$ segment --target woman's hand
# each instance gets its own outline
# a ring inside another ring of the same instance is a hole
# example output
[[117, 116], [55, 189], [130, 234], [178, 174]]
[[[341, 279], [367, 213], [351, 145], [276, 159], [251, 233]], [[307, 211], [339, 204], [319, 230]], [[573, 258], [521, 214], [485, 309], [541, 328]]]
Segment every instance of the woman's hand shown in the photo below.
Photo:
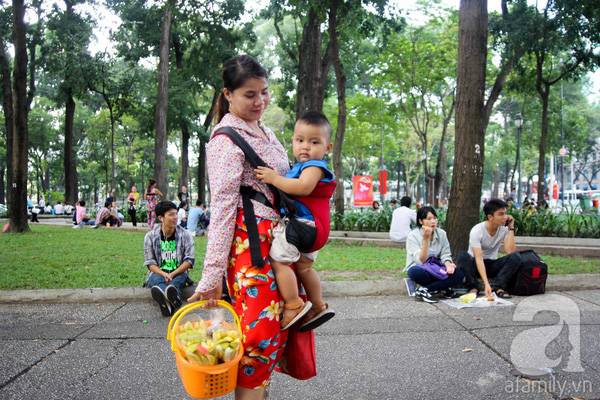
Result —
[[424, 241], [430, 241], [432, 237], [433, 233], [433, 229], [431, 227], [427, 227], [423, 226], [423, 237]]
[[205, 292], [195, 292], [192, 296], [188, 298], [187, 302], [193, 302], [199, 300], [207, 300], [207, 302], [201, 307], [206, 309], [211, 308], [218, 307], [217, 301], [221, 299], [222, 295], [222, 285], [220, 285], [209, 291]]
[[445, 264], [446, 268], [446, 272], [449, 274], [453, 274], [457, 268], [455, 264], [451, 262], [449, 262]]

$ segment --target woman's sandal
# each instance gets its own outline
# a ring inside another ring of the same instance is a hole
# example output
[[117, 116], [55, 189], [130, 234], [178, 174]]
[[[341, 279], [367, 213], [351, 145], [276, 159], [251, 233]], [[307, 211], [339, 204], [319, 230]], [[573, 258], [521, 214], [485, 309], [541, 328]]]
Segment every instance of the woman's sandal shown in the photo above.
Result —
[[497, 298], [504, 299], [506, 299], [511, 298], [510, 294], [502, 289], [500, 288], [492, 288], [492, 291], [496, 294]]
[[[315, 315], [307, 321], [303, 323], [299, 330], [301, 332], [306, 332], [314, 329], [320, 326], [335, 316], [335, 312], [329, 308], [328, 304], [324, 302], [320, 302], [320, 304], [314, 304], [311, 310]], [[325, 305], [327, 309], [322, 310], [323, 305]]]
[[[295, 323], [299, 321], [305, 314], [311, 310], [312, 304], [310, 301], [303, 302], [303, 299], [297, 298], [299, 299], [291, 303], [287, 303], [284, 305], [284, 311], [282, 314], [281, 331], [284, 331], [288, 329]], [[296, 314], [293, 318], [287, 317], [285, 313], [285, 310], [290, 310], [295, 312]]]

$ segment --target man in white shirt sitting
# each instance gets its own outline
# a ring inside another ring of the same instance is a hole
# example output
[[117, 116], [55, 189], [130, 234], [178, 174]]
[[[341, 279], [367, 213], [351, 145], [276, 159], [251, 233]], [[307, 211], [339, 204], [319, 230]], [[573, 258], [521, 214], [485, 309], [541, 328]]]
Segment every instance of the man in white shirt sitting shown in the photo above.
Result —
[[54, 211], [55, 215], [62, 215], [64, 213], [64, 209], [63, 205], [59, 202], [57, 202], [57, 203], [54, 207]]
[[396, 242], [406, 242], [408, 235], [411, 230], [411, 222], [416, 224], [416, 211], [409, 208], [412, 201], [411, 197], [407, 196], [401, 198], [400, 203], [400, 207], [395, 209], [392, 214], [392, 220], [390, 228], [390, 239]]

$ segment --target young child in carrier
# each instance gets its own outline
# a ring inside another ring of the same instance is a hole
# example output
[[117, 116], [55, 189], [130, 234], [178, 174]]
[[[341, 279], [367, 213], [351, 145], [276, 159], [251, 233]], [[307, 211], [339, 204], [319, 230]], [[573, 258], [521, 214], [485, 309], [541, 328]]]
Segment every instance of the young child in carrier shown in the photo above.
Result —
[[[315, 227], [315, 218], [321, 218], [322, 226], [326, 228], [328, 235], [329, 221], [328, 203], [335, 186], [334, 174], [328, 169], [323, 157], [332, 149], [332, 128], [326, 117], [320, 112], [306, 112], [296, 123], [292, 139], [293, 153], [297, 162], [286, 176], [281, 176], [274, 170], [267, 167], [259, 167], [255, 170], [257, 177], [267, 184], [271, 184], [294, 198], [297, 211], [296, 217], [300, 221]], [[320, 279], [316, 271], [312, 268], [318, 252], [302, 253], [293, 245], [287, 242], [285, 231], [287, 222], [284, 218], [274, 229], [272, 246], [269, 254], [278, 288], [285, 303], [281, 325], [284, 331], [307, 315], [299, 331], [313, 330], [336, 315], [323, 300]], [[318, 185], [326, 186], [328, 191], [326, 202], [320, 201], [319, 207], [326, 206], [326, 213], [311, 213], [310, 209]], [[295, 271], [306, 291], [308, 300], [305, 304], [299, 296], [296, 277], [290, 266], [291, 262], [295, 264]]]

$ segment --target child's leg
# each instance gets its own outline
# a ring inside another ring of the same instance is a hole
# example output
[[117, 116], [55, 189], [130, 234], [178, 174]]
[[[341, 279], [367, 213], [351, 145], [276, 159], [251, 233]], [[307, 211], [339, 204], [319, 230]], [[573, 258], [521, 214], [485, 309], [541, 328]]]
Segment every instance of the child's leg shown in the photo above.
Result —
[[271, 264], [275, 277], [276, 282], [281, 296], [285, 302], [281, 324], [282, 330], [288, 329], [293, 324], [298, 321], [310, 310], [311, 304], [310, 302], [304, 302], [299, 298], [296, 276], [294, 272], [289, 265], [275, 260], [271, 259]]
[[[309, 331], [318, 327], [333, 317], [336, 313], [322, 300], [322, 289], [319, 275], [313, 268], [314, 260], [302, 254], [299, 260], [295, 262], [295, 266], [298, 277], [306, 291], [308, 299], [312, 304], [311, 310], [307, 313], [302, 325], [299, 332]], [[308, 254], [316, 258], [316, 252]]]
[[280, 294], [286, 304], [291, 303], [299, 299], [296, 277], [290, 266], [281, 262], [272, 259], [270, 260]]
[[317, 305], [322, 303], [322, 289], [319, 275], [313, 268], [314, 261], [311, 260], [304, 255], [301, 255], [298, 261], [294, 263], [297, 275], [305, 290], [308, 298], [313, 304]]

